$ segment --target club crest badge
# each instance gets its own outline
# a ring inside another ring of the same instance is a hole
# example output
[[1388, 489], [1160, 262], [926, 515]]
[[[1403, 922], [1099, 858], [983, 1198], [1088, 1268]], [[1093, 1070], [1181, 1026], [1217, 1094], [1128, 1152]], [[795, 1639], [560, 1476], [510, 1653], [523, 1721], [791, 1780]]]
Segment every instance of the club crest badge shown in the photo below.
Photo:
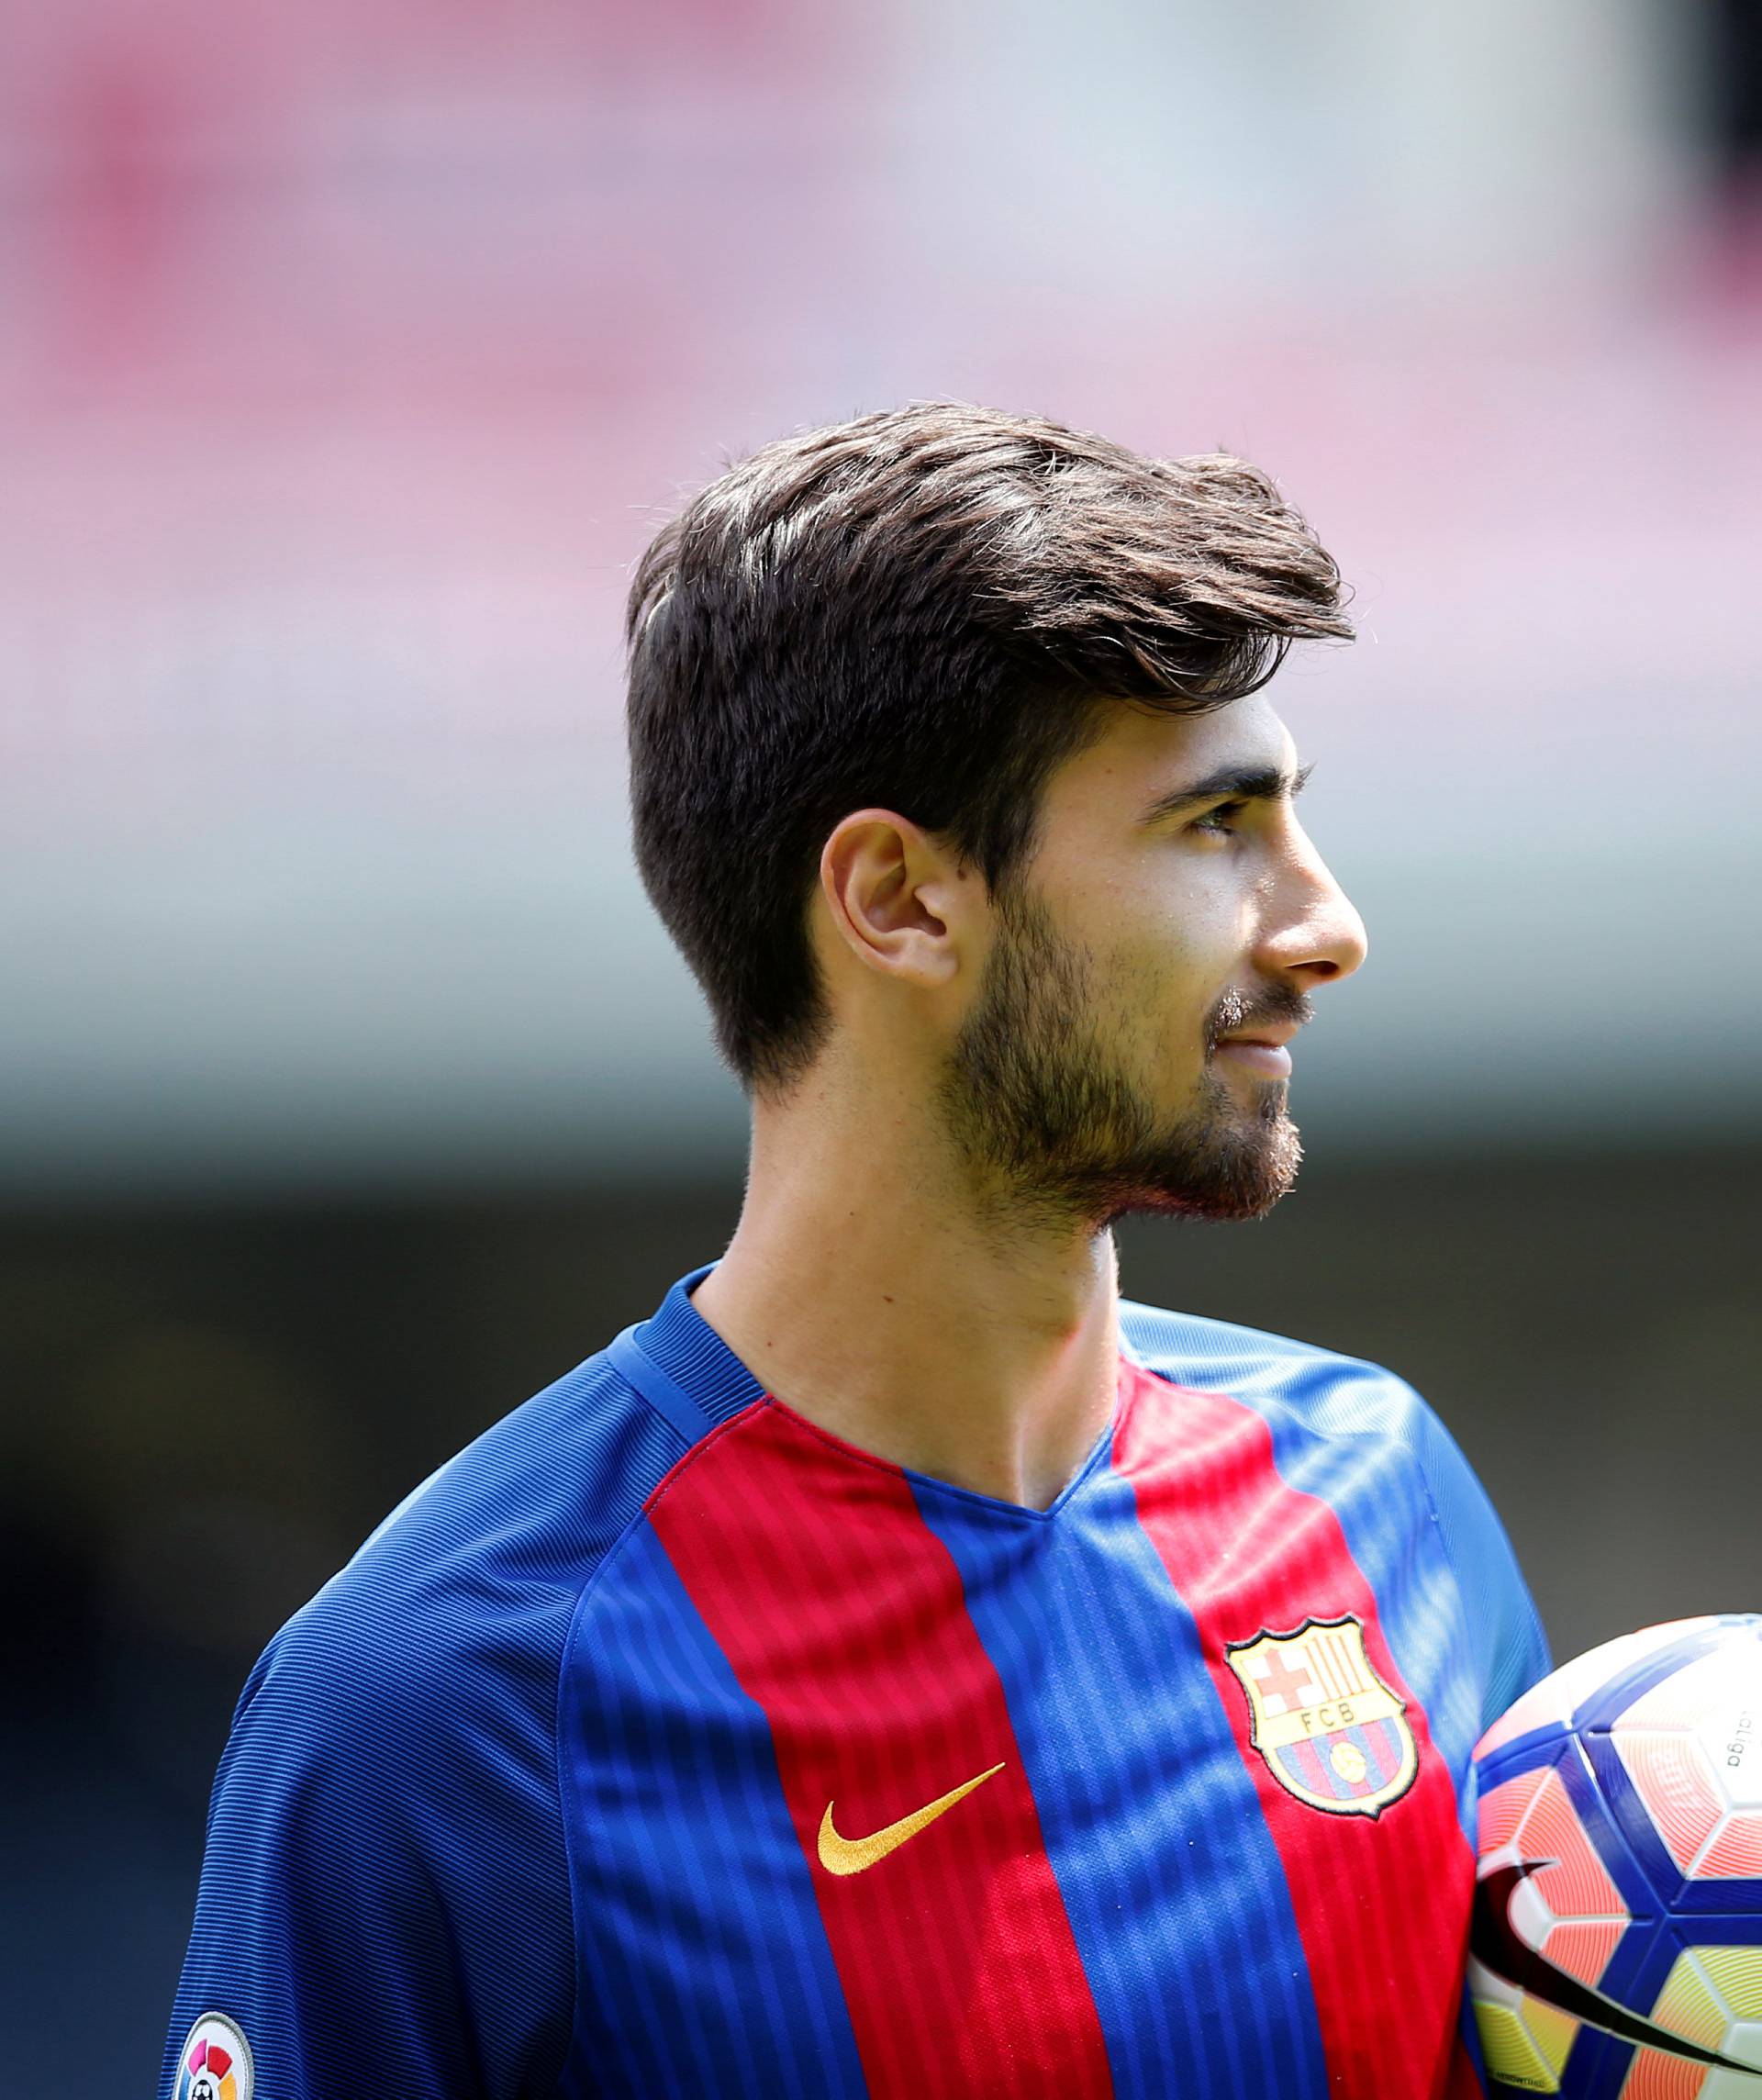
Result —
[[194, 2024], [180, 2056], [173, 2100], [251, 2100], [254, 2080], [251, 2050], [240, 2026], [224, 2015], [209, 2011]]
[[1307, 1805], [1333, 1814], [1361, 1814], [1375, 1817], [1407, 1792], [1418, 1773], [1418, 1749], [1402, 1699], [1381, 1679], [1366, 1654], [1362, 1622], [1351, 1614], [1332, 1619], [1310, 1618], [1291, 1633], [1266, 1632], [1225, 1649], [1228, 1661], [1247, 1696], [1252, 1720], [1252, 1740], [1279, 1784]]

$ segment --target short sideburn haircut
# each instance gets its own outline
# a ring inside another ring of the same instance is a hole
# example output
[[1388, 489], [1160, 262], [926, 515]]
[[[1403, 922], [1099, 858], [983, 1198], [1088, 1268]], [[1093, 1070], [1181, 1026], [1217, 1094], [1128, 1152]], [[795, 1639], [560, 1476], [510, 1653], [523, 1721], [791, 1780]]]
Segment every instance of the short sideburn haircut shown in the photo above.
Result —
[[1156, 461], [1054, 422], [940, 402], [868, 416], [776, 441], [729, 469], [656, 536], [641, 561], [629, 600], [629, 722], [635, 853], [649, 896], [708, 996], [720, 1053], [750, 1091], [783, 1092], [813, 1063], [831, 1022], [808, 928], [825, 838], [854, 809], [887, 807], [949, 841], [997, 896], [1032, 856], [1040, 794], [1053, 769], [1099, 733], [1103, 699], [1128, 699], [1175, 716], [1205, 713], [1256, 689], [1273, 675], [1294, 640], [1350, 637], [1337, 566], [1266, 474], [1229, 454]]

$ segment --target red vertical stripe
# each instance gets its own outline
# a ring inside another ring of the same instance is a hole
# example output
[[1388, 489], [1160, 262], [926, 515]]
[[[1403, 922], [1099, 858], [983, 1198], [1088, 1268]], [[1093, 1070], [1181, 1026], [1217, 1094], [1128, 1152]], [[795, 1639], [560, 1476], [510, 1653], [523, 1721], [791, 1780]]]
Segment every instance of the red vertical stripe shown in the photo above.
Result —
[[[970, 2094], [1086, 2097], [1111, 2092], [1102, 2032], [1043, 1838], [999, 1680], [970, 1621], [954, 1560], [920, 1518], [907, 1479], [770, 1403], [748, 1412], [697, 1448], [656, 1493], [648, 1518], [742, 1687], [767, 1714], [791, 1817], [810, 1868], [871, 2094], [920, 2100]], [[819, 1863], [819, 1830], [831, 1803], [840, 1838], [866, 1838], [1000, 1763], [1003, 1769], [884, 1859], [854, 1874], [834, 1876]]]
[[[1257, 1412], [1230, 1398], [1179, 1388], [1138, 1370], [1115, 1436], [1114, 1465], [1133, 1485], [1140, 1521], [1196, 1622], [1217, 1693], [1230, 1717], [1284, 1870], [1311, 1976], [1332, 2089], [1346, 2094], [1411, 2100], [1474, 2089], [1457, 2029], [1474, 1871], [1445, 1763], [1432, 1745], [1423, 1713], [1399, 1675], [1377, 1619], [1375, 1598], [1328, 1503], [1287, 1487], [1276, 1469], [1269, 1428]], [[1285, 1790], [1252, 1743], [1250, 1703], [1224, 1655], [1227, 1646], [1350, 1612], [1361, 1621], [1370, 1663], [1403, 1699], [1421, 1758], [1413, 1786], [1378, 1816], [1317, 1810]]]

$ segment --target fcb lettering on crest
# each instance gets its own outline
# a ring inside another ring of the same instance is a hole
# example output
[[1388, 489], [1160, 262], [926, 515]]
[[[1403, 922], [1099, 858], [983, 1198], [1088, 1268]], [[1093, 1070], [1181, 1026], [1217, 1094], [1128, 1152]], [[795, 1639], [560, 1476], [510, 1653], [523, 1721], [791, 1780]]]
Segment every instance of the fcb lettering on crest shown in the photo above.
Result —
[[1377, 1674], [1366, 1651], [1363, 1625], [1354, 1614], [1330, 1619], [1310, 1618], [1288, 1634], [1264, 1631], [1250, 1640], [1228, 1646], [1225, 1655], [1249, 1702], [1253, 1740], [1277, 1782], [1297, 1798], [1322, 1812], [1377, 1815], [1409, 1791], [1418, 1772], [1418, 1750], [1402, 1698]]

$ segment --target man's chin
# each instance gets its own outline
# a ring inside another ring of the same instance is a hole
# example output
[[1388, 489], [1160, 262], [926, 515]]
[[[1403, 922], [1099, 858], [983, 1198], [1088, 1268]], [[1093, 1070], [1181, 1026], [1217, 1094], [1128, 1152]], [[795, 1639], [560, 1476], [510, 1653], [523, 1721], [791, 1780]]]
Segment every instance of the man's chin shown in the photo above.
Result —
[[1259, 1123], [1251, 1132], [1215, 1134], [1202, 1148], [1184, 1147], [1161, 1164], [1160, 1170], [1143, 1174], [1136, 1195], [1113, 1213], [1116, 1217], [1138, 1213], [1177, 1216], [1211, 1223], [1248, 1222], [1266, 1216], [1294, 1186], [1302, 1155], [1297, 1127], [1281, 1112], [1275, 1123]]

